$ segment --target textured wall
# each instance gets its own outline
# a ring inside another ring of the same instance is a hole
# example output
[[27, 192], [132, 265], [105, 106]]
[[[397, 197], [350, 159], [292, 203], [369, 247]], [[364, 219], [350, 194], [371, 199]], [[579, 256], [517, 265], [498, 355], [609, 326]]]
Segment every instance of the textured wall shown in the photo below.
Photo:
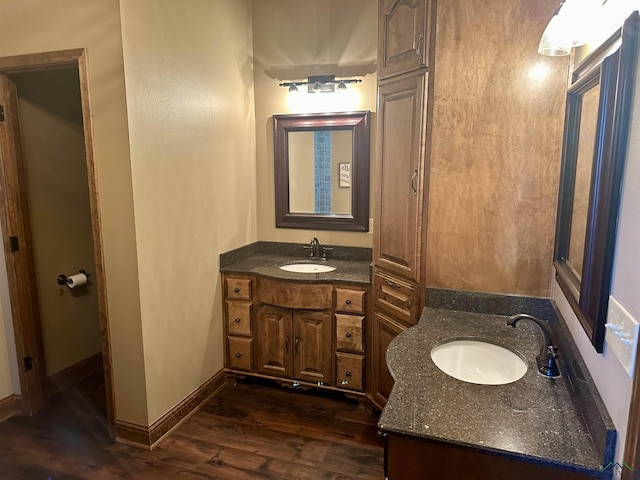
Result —
[[[320, 243], [371, 247], [373, 237], [364, 233], [338, 232], [275, 228], [273, 153], [273, 127], [271, 116], [277, 114], [362, 110], [376, 111], [377, 0], [259, 0], [253, 3], [254, 29], [254, 71], [256, 110], [256, 153], [258, 188], [258, 216], [259, 236], [260, 240], [308, 243], [313, 236], [319, 237]], [[343, 100], [333, 94], [309, 94], [302, 92], [290, 96], [287, 89], [277, 85], [282, 81], [305, 79], [308, 75], [334, 74], [339, 77], [362, 76], [363, 82], [348, 89], [349, 95]], [[375, 116], [372, 116], [372, 163], [375, 150]]]
[[223, 367], [223, 355], [221, 288], [219, 284], [219, 254], [256, 240], [256, 187], [252, 63], [251, 2], [247, 0], [121, 0], [122, 28], [129, 120], [141, 303], [149, 416], [150, 425]]
[[550, 288], [556, 207], [561, 150], [567, 59], [543, 57], [537, 54], [537, 47], [543, 30], [557, 5], [543, 0], [505, 2], [501, 0], [443, 0], [438, 2], [434, 98], [433, 136], [430, 177], [427, 278], [428, 286], [489, 292], [549, 296]]
[[[93, 119], [94, 153], [98, 184], [110, 326], [116, 407], [116, 418], [132, 422], [143, 422], [147, 419], [137, 266], [131, 179], [120, 22], [119, 0], [63, 0], [52, 2], [45, 0], [28, 0], [17, 2], [10, 0], [0, 0], [0, 56], [5, 56], [86, 47]], [[9, 300], [3, 297], [3, 304]]]

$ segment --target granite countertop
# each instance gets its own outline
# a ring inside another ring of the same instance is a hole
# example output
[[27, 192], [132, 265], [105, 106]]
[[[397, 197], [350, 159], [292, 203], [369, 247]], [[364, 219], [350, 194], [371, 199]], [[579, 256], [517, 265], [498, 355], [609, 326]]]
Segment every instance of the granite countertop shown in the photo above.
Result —
[[[538, 373], [535, 362], [542, 340], [540, 332], [532, 322], [522, 321], [514, 328], [506, 326], [507, 316], [439, 309], [425, 308], [418, 324], [397, 336], [391, 343], [387, 352], [387, 364], [396, 382], [378, 424], [381, 430], [456, 444], [506, 454], [531, 461], [556, 464], [577, 470], [601, 470], [604, 460], [596, 448], [591, 435], [580, 413], [567, 374], [557, 378], [547, 378]], [[433, 347], [456, 337], [476, 337], [509, 347], [518, 352], [528, 361], [528, 370], [520, 380], [506, 385], [478, 385], [457, 380], [442, 372], [431, 360], [430, 353]], [[565, 372], [560, 351], [560, 371]]]
[[[233, 273], [256, 274], [275, 279], [314, 283], [319, 282], [336, 282], [360, 284], [371, 284], [371, 249], [350, 247], [334, 246], [327, 261], [317, 261], [309, 260], [307, 252], [303, 249], [301, 244], [295, 244], [268, 242], [258, 242], [221, 255], [220, 272], [225, 273]], [[334, 271], [323, 273], [298, 273], [281, 270], [279, 266], [290, 263], [318, 263], [336, 267]]]

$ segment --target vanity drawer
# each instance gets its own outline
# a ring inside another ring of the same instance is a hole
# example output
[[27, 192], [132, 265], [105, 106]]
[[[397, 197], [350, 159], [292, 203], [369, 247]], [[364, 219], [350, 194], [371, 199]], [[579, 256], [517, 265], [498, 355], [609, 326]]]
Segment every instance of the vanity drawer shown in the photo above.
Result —
[[252, 304], [247, 302], [227, 301], [227, 331], [229, 334], [240, 335], [251, 335], [251, 318]]
[[396, 318], [409, 326], [415, 325], [419, 317], [419, 302], [418, 293], [416, 286], [396, 278], [386, 273], [377, 272], [374, 274], [373, 287], [375, 292], [376, 306], [392, 314]]
[[250, 278], [243, 278], [225, 277], [226, 293], [226, 298], [238, 299], [251, 300], [252, 297], [251, 280]]
[[350, 350], [362, 352], [364, 351], [363, 335], [364, 327], [364, 316], [349, 315], [341, 314], [335, 314], [336, 322], [336, 349], [343, 350]]
[[252, 370], [252, 338], [228, 336], [229, 367], [235, 369], [248, 370]]
[[336, 385], [341, 388], [357, 390], [363, 390], [364, 368], [364, 356], [355, 354], [336, 352]]
[[341, 311], [357, 313], [364, 313], [365, 301], [365, 291], [340, 288], [336, 288], [336, 296], [335, 309]]
[[332, 308], [332, 292], [333, 286], [329, 283], [311, 283], [284, 281], [261, 277], [257, 277], [257, 295], [261, 303], [280, 307], [313, 310], [326, 310]]

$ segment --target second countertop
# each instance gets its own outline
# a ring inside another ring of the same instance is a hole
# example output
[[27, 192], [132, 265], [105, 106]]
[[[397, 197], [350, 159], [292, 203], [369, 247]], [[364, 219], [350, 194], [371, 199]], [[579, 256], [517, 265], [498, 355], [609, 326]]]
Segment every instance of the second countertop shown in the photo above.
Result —
[[[539, 374], [535, 365], [535, 357], [540, 349], [540, 334], [535, 325], [523, 321], [515, 328], [507, 327], [506, 316], [425, 308], [418, 325], [398, 335], [391, 343], [387, 352], [387, 363], [396, 382], [378, 425], [382, 430], [502, 453], [536, 462], [554, 463], [570, 468], [596, 470], [602, 468], [604, 461], [611, 461], [599, 457], [588, 429], [582, 419], [566, 375], [556, 378], [548, 378]], [[486, 339], [515, 349], [527, 359], [530, 368], [520, 380], [506, 385], [477, 385], [454, 379], [440, 370], [432, 361], [430, 355], [432, 348], [450, 339], [459, 337]]]

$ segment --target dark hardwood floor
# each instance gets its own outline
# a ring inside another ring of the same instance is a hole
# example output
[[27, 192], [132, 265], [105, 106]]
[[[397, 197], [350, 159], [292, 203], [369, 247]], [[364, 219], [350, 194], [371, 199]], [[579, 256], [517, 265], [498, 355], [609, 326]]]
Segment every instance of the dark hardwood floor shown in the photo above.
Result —
[[0, 424], [0, 479], [39, 480], [112, 479], [221, 479], [325, 479], [330, 480], [383, 479], [382, 444], [376, 433], [377, 415], [338, 394], [315, 391], [294, 391], [269, 383], [249, 381], [226, 385], [200, 409], [151, 452], [117, 442], [113, 444], [107, 436], [103, 387], [98, 379], [93, 378], [52, 398], [50, 406], [35, 417], [15, 417]]

